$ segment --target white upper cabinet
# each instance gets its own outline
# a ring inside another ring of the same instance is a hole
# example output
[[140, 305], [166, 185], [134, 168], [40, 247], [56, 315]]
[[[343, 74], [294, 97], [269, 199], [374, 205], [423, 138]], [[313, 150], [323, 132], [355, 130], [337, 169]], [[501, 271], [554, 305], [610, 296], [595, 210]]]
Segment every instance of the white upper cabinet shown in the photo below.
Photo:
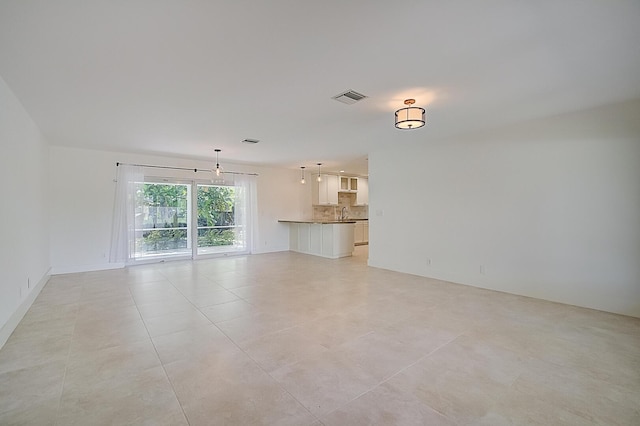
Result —
[[358, 178], [354, 177], [352, 177], [340, 176], [340, 192], [354, 192], [358, 191]]
[[314, 205], [338, 205], [339, 177], [334, 175], [321, 175], [322, 180], [318, 183], [315, 177], [312, 181], [313, 189], [313, 201]]
[[338, 192], [348, 192], [356, 194], [356, 201], [355, 205], [368, 205], [368, 178], [362, 178], [331, 175], [327, 174], [321, 174], [321, 183], [316, 180], [317, 175], [313, 175], [311, 182], [313, 190], [313, 205], [338, 205]]
[[368, 195], [369, 190], [368, 183], [368, 178], [357, 178], [357, 182], [358, 188], [356, 196], [356, 205], [368, 205], [369, 198]]

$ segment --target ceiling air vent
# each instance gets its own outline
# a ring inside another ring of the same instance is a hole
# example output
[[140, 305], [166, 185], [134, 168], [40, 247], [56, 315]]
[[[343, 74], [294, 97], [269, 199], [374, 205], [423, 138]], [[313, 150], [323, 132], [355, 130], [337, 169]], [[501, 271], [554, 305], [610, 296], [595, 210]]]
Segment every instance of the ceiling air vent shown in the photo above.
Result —
[[252, 144], [256, 144], [260, 141], [256, 139], [248, 139], [250, 138], [242, 140], [242, 143]]
[[344, 92], [332, 97], [334, 99], [345, 104], [351, 105], [368, 97], [352, 90], [347, 90], [349, 91]]

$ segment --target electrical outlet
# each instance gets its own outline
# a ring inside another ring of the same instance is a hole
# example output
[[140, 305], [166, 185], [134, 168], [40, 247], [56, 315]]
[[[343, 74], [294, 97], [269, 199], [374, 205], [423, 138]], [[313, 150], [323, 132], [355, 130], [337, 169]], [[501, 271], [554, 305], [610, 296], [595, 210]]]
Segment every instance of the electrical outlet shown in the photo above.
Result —
[[480, 274], [484, 274], [482, 275], [486, 274], [486, 270], [484, 265], [480, 265]]

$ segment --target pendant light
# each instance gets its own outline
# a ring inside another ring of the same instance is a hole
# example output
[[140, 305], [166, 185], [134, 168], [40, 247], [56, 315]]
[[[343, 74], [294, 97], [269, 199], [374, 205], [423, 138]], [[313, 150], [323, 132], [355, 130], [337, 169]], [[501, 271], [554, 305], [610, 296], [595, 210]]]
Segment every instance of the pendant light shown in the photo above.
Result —
[[318, 167], [318, 169], [317, 182], [321, 182], [322, 181], [321, 172], [321, 167], [322, 163], [317, 163]]
[[305, 166], [301, 166], [301, 178], [300, 182], [301, 184], [305, 184], [306, 183], [304, 169], [305, 171]]
[[219, 164], [219, 153], [222, 151], [219, 149], [214, 149], [214, 150], [216, 153], [216, 168], [215, 170], [216, 176], [220, 176], [220, 175], [222, 171]]
[[425, 111], [423, 108], [411, 106], [415, 103], [415, 99], [405, 99], [404, 104], [408, 106], [400, 109], [395, 112], [395, 127], [399, 129], [416, 129], [425, 126]]

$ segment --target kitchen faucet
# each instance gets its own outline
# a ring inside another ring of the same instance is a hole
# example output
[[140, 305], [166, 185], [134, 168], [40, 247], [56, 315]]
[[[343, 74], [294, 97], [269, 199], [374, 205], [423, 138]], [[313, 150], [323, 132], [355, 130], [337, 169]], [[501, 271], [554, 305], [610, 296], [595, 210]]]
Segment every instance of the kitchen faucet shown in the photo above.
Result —
[[348, 216], [347, 209], [346, 207], [342, 207], [340, 217], [340, 219], [338, 220], [342, 221], [346, 220]]

